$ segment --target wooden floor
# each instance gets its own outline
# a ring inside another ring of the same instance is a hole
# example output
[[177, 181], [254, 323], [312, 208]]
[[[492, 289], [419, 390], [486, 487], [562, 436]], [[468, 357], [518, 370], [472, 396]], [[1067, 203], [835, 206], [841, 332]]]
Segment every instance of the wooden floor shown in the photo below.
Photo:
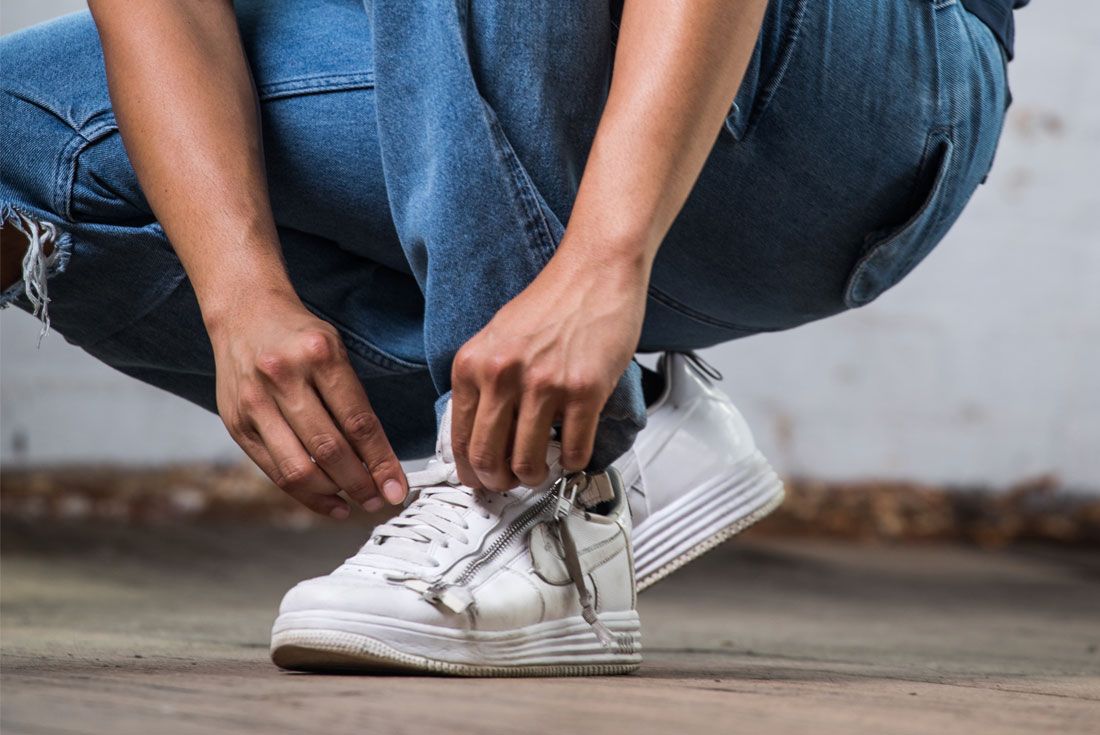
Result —
[[411, 677], [329, 677], [279, 672], [267, 660], [267, 631], [281, 593], [297, 579], [324, 572], [356, 549], [363, 532], [327, 526], [306, 531], [204, 525], [139, 529], [90, 524], [30, 524], [8, 521], [2, 527], [0, 727], [4, 735], [230, 733], [478, 733], [689, 733], [696, 732], [980, 735], [1100, 732], [1100, 560], [1096, 552], [1025, 548], [993, 552], [951, 547], [882, 547], [746, 538], [715, 552], [647, 592], [641, 601], [646, 662], [637, 675], [596, 679], [470, 680]]

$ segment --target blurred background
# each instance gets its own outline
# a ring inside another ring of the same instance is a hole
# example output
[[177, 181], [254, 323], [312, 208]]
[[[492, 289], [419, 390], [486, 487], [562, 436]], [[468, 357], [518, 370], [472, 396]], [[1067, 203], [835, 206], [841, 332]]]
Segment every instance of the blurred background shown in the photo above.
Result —
[[[759, 336], [712, 349], [704, 355], [726, 375], [725, 386], [754, 427], [759, 443], [780, 472], [823, 491], [913, 487], [1004, 496], [1037, 490], [1047, 497], [1100, 498], [1100, 185], [1100, 75], [1088, 72], [1088, 58], [1100, 48], [1100, 8], [1086, 0], [1038, 1], [1018, 14], [1018, 53], [1009, 71], [1014, 99], [992, 174], [948, 237], [911, 276], [869, 307], [781, 334]], [[1, 314], [0, 459], [7, 474], [94, 465], [130, 468], [237, 466], [244, 459], [215, 416], [112, 371], [52, 334], [36, 349], [38, 324], [24, 313], [8, 309]], [[74, 0], [3, 0], [0, 32], [7, 33], [84, 5]]]

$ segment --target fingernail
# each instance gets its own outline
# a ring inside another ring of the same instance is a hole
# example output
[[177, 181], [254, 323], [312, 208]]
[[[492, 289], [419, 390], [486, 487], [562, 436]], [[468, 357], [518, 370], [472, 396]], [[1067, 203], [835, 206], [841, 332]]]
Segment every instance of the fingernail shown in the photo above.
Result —
[[390, 479], [383, 484], [382, 491], [387, 500], [394, 505], [401, 503], [404, 499], [404, 490], [401, 483], [394, 479]]
[[363, 502], [363, 508], [368, 512], [377, 512], [383, 509], [385, 503], [381, 497], [373, 497]]
[[350, 514], [350, 509], [346, 506], [341, 505], [333, 508], [330, 512], [331, 517], [337, 520], [344, 520], [348, 518]]

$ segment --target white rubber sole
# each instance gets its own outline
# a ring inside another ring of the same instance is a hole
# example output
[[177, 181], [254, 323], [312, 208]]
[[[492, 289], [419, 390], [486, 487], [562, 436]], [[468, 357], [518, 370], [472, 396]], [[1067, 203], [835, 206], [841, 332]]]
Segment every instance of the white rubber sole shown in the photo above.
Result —
[[652, 514], [633, 531], [633, 548], [637, 588], [641, 591], [765, 517], [783, 502], [784, 494], [782, 482], [761, 453], [757, 451], [735, 465], [729, 474], [714, 478]]
[[603, 647], [588, 623], [578, 616], [507, 631], [476, 631], [452, 629], [378, 616], [317, 610], [281, 614], [274, 624], [271, 647], [272, 661], [283, 669], [319, 672], [363, 672], [384, 673], [419, 672], [472, 677], [575, 676], [624, 674], [636, 670], [641, 662], [640, 625], [636, 611], [601, 613], [600, 618], [622, 643], [616, 650]]

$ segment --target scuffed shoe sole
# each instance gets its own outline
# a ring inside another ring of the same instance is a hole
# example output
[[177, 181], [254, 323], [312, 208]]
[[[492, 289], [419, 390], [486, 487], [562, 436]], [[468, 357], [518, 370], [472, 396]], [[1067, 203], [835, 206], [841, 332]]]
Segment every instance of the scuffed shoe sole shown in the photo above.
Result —
[[531, 626], [516, 631], [471, 633], [368, 616], [334, 615], [319, 611], [280, 615], [273, 630], [271, 653], [274, 664], [285, 669], [314, 672], [417, 673], [475, 677], [590, 676], [628, 674], [640, 667], [640, 627], [636, 612], [601, 615], [610, 629], [625, 642], [619, 650], [606, 650], [595, 637], [589, 625], [579, 617]]

